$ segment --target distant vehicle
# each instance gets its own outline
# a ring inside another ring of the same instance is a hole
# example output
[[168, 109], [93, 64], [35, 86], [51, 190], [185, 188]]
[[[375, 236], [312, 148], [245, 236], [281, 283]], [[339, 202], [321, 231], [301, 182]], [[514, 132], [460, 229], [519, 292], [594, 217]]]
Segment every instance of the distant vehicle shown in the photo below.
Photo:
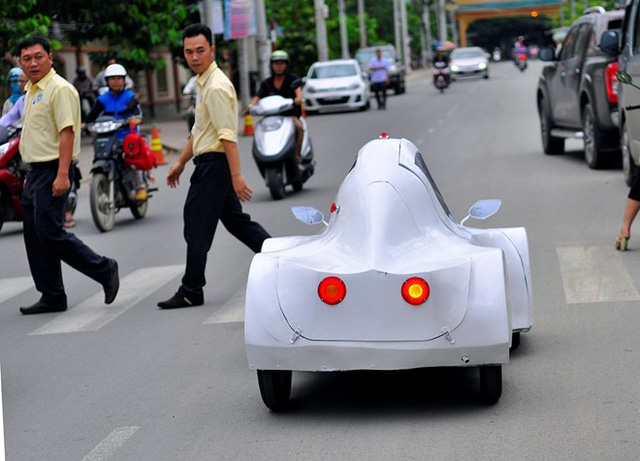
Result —
[[269, 410], [286, 410], [291, 388], [292, 371], [335, 372], [350, 370], [397, 370], [430, 367], [476, 367], [479, 371], [481, 397], [488, 403], [496, 403], [502, 393], [502, 364], [509, 361], [510, 350], [518, 345], [521, 333], [531, 330], [531, 278], [527, 237], [525, 228], [473, 228], [464, 224], [469, 217], [484, 219], [498, 211], [500, 200], [479, 200], [469, 210], [469, 215], [459, 223], [454, 221], [417, 147], [405, 139], [390, 139], [385, 135], [368, 143], [359, 152], [334, 201], [328, 223], [320, 211], [309, 207], [293, 207], [294, 216], [308, 224], [326, 224], [326, 228], [317, 235], [290, 236], [267, 239], [252, 261], [247, 282], [245, 316], [245, 344], [249, 367], [256, 370], [262, 399]]
[[390, 44], [384, 45], [367, 47], [358, 49], [355, 55], [355, 58], [364, 72], [368, 73], [369, 62], [376, 56], [376, 50], [380, 49], [383, 58], [387, 60], [390, 64], [389, 74], [390, 80], [389, 87], [393, 89], [395, 94], [403, 94], [406, 90], [405, 73], [405, 69], [398, 57], [395, 47]]
[[459, 77], [478, 77], [489, 78], [489, 63], [487, 54], [481, 47], [464, 47], [453, 50], [450, 56], [450, 72], [452, 80], [455, 80]]
[[625, 11], [606, 11], [600, 6], [587, 9], [583, 15], [574, 21], [561, 46], [559, 53], [550, 48], [540, 50], [539, 59], [548, 63], [543, 69], [539, 79], [536, 98], [540, 121], [540, 129], [544, 153], [548, 155], [564, 154], [565, 138], [583, 139], [585, 160], [590, 168], [605, 168], [618, 161], [620, 154], [618, 95], [618, 84], [615, 78], [618, 66], [615, 58], [604, 53], [599, 47], [601, 36], [607, 30], [620, 31]]
[[311, 66], [305, 80], [303, 91], [303, 96], [306, 112], [310, 113], [322, 111], [349, 110], [367, 110], [370, 105], [370, 91], [369, 84], [365, 79], [358, 63], [355, 59], [319, 61]]

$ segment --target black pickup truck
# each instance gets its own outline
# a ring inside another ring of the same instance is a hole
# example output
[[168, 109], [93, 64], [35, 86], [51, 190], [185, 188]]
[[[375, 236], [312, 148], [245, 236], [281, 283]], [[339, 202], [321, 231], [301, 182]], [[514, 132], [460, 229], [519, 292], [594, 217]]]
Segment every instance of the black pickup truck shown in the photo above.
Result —
[[617, 95], [617, 82], [615, 75], [618, 69], [618, 64], [615, 58], [602, 52], [599, 48], [599, 42], [603, 32], [607, 30], [620, 30], [624, 19], [624, 10], [607, 11], [599, 6], [590, 8], [573, 23], [557, 53], [549, 48], [541, 50], [540, 59], [549, 63], [543, 68], [537, 87], [537, 101], [544, 154], [553, 155], [564, 153], [565, 138], [582, 138], [584, 142], [585, 159], [590, 168], [605, 168], [621, 161]]

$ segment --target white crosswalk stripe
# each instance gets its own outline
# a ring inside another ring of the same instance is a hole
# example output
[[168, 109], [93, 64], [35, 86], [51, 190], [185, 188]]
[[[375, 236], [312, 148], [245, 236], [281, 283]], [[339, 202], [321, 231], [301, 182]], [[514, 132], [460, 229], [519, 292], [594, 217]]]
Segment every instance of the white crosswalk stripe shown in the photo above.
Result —
[[555, 248], [559, 259], [566, 301], [568, 304], [622, 301], [640, 301], [640, 296], [630, 276], [622, 259], [622, 253], [614, 251], [610, 247], [594, 246], [568, 246]]
[[177, 276], [184, 271], [184, 265], [176, 265], [172, 266], [166, 266], [143, 268], [137, 270], [121, 279], [118, 295], [114, 303], [108, 306], [104, 304], [104, 293], [101, 291], [56, 317], [31, 333], [29, 335], [38, 335], [92, 331], [96, 331], [103, 327], [153, 292]]
[[106, 438], [99, 444], [86, 456], [81, 461], [105, 461], [113, 456], [140, 428], [139, 426], [128, 426], [126, 427], [121, 427], [117, 428]]
[[241, 289], [209, 317], [205, 320], [204, 324], [225, 323], [231, 323], [244, 322], [245, 296], [245, 290]]
[[16, 277], [14, 278], [8, 278], [0, 280], [0, 303], [1, 303], [35, 286], [31, 277]]

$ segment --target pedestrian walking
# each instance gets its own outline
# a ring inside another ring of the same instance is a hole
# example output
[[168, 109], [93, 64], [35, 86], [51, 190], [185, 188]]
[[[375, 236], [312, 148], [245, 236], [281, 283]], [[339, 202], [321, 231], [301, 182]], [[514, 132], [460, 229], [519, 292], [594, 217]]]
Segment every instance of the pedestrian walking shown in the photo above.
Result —
[[371, 59], [369, 63], [370, 78], [372, 90], [374, 91], [378, 106], [378, 109], [386, 110], [386, 92], [387, 82], [389, 78], [389, 72], [390, 64], [386, 59], [382, 57], [382, 53], [381, 49], [376, 49], [376, 56]]
[[197, 96], [195, 122], [188, 144], [167, 174], [167, 183], [172, 189], [176, 187], [187, 162], [193, 158], [195, 168], [190, 180], [190, 185], [184, 207], [184, 235], [187, 245], [186, 268], [181, 285], [173, 297], [158, 303], [159, 308], [170, 309], [201, 305], [204, 303], [203, 288], [206, 282], [205, 273], [207, 254], [210, 249], [218, 222], [222, 223], [228, 231], [255, 252], [259, 252], [265, 239], [270, 237], [263, 227], [243, 212], [241, 202], [252, 199], [252, 192], [242, 175], [237, 145], [238, 117], [237, 97], [232, 83], [217, 65], [214, 59], [215, 48], [212, 44], [212, 32], [205, 24], [192, 24], [183, 30], [183, 49], [186, 60], [190, 67], [197, 75]]
[[48, 41], [40, 37], [32, 37], [20, 42], [17, 48], [20, 65], [29, 80], [25, 87], [26, 94], [25, 98], [20, 152], [28, 167], [28, 171], [22, 197], [25, 245], [30, 269], [36, 288], [41, 294], [40, 300], [28, 307], [21, 307], [20, 311], [26, 315], [67, 310], [67, 299], [62, 279], [61, 260], [101, 284], [104, 290], [106, 304], [113, 303], [119, 288], [118, 263], [114, 260], [97, 254], [71, 233], [63, 228], [63, 212], [73, 177], [72, 160], [76, 158], [80, 150], [80, 101], [76, 89], [52, 69], [53, 59]]

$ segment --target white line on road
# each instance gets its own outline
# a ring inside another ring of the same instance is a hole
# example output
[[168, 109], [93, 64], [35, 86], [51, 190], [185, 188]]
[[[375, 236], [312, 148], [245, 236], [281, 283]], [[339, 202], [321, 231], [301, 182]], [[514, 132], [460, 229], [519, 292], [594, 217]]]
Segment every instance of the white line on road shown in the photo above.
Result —
[[17, 277], [15, 278], [8, 278], [0, 280], [0, 303], [1, 303], [35, 286], [31, 277]]
[[59, 315], [30, 334], [31, 335], [38, 335], [90, 331], [97, 331], [136, 304], [142, 299], [168, 282], [184, 271], [184, 264], [171, 266], [151, 267], [139, 269], [130, 274], [120, 281], [120, 288], [116, 300], [110, 306], [104, 305], [104, 293], [101, 291], [64, 313]]
[[87, 455], [81, 461], [104, 461], [111, 457], [116, 451], [126, 443], [129, 438], [131, 438], [140, 427], [138, 426], [131, 426], [127, 427], [121, 427], [117, 428], [113, 431]]
[[586, 246], [578, 247], [556, 247], [559, 260], [566, 300], [567, 304], [580, 303], [608, 302], [619, 301], [640, 301], [640, 296], [622, 260], [622, 253], [614, 251], [609, 247]]
[[234, 294], [229, 300], [214, 313], [203, 322], [204, 324], [223, 323], [229, 323], [244, 322], [244, 314], [246, 293], [245, 289], [241, 289]]

